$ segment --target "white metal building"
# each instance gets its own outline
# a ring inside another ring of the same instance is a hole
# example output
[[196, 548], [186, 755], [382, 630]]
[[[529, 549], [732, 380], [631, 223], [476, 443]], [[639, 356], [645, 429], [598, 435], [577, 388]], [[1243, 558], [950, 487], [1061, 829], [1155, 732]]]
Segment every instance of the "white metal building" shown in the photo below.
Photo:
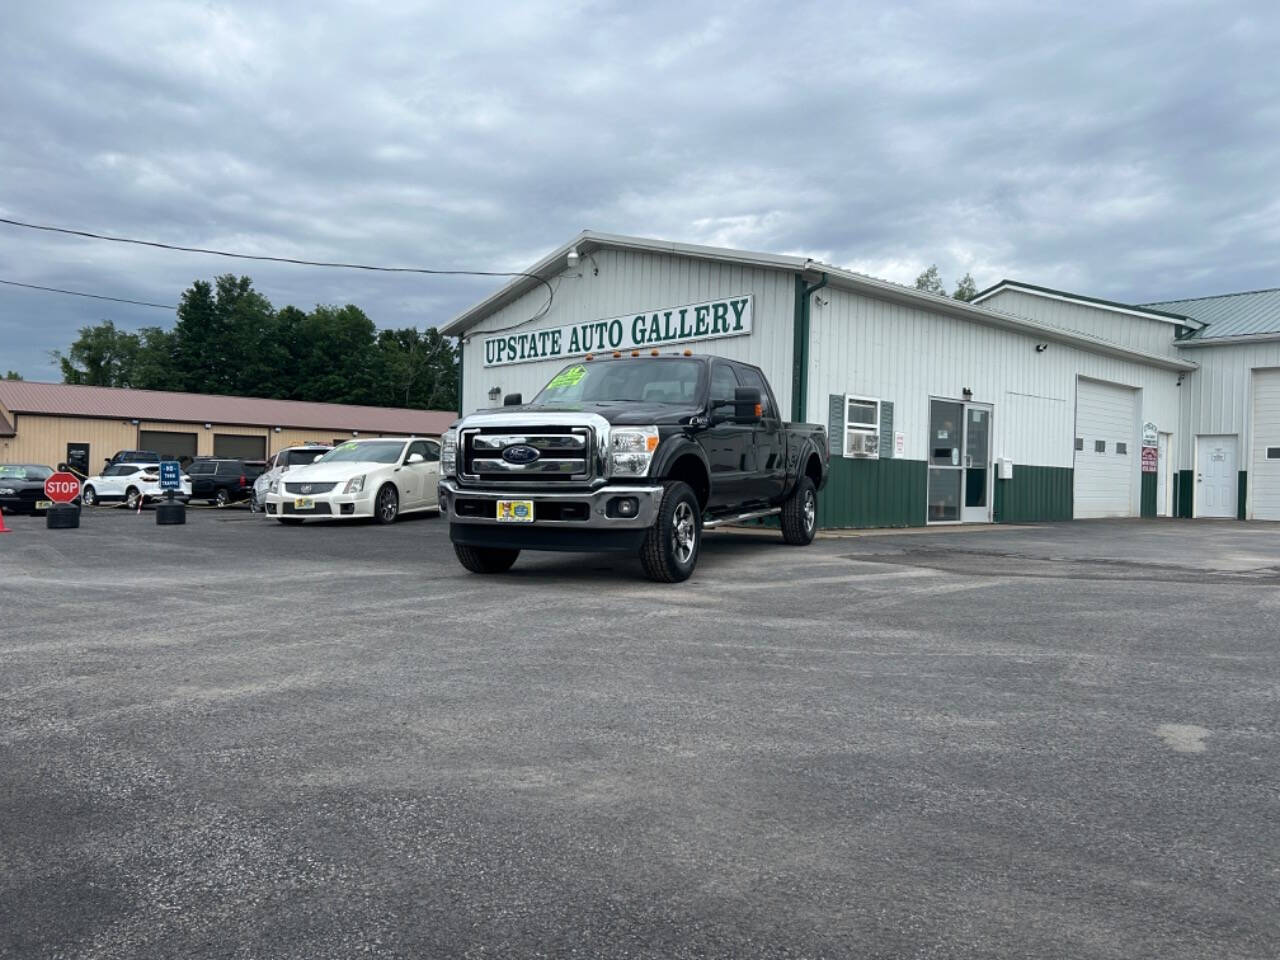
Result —
[[522, 276], [441, 328], [462, 342], [463, 412], [495, 405], [509, 392], [532, 397], [570, 358], [592, 352], [685, 346], [759, 365], [768, 377], [785, 417], [824, 423], [830, 432], [833, 471], [820, 511], [826, 527], [1039, 520], [1174, 513], [1175, 458], [1182, 456], [1185, 383], [1198, 369], [1175, 338], [1199, 333], [1206, 323], [1170, 309], [1121, 305], [1006, 282], [971, 305], [881, 281], [808, 259], [584, 232], [525, 271], [546, 280], [555, 293], [548, 306], [548, 285]]

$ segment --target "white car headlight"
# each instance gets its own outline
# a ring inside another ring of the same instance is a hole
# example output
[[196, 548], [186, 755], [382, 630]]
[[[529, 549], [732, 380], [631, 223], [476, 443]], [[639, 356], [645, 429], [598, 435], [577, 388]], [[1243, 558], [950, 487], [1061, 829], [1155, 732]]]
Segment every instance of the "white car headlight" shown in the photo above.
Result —
[[659, 442], [658, 426], [647, 426], [643, 427], [614, 427], [610, 435], [610, 467], [612, 476], [624, 476], [641, 477], [647, 474]]
[[280, 483], [279, 477], [270, 480], [268, 487], [268, 493], [274, 494], [278, 492]]
[[350, 494], [362, 492], [364, 486], [366, 475], [362, 474], [348, 480], [343, 489], [343, 494]]
[[457, 428], [450, 428], [441, 436], [440, 471], [441, 475], [452, 476], [456, 474], [457, 446]]
[[16, 495], [16, 489], [12, 488], [0, 488], [0, 495], [9, 496]]

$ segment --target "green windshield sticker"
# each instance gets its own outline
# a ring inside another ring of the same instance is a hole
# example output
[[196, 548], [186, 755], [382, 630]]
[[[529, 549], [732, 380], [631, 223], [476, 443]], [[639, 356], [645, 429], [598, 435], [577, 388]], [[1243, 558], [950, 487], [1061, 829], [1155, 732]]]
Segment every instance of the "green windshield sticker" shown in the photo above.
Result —
[[356, 449], [357, 445], [355, 442], [350, 441], [341, 445], [338, 449], [343, 450], [349, 450]]
[[579, 383], [587, 372], [585, 366], [577, 365], [566, 369], [559, 374], [550, 382], [549, 387], [554, 388], [573, 386]]

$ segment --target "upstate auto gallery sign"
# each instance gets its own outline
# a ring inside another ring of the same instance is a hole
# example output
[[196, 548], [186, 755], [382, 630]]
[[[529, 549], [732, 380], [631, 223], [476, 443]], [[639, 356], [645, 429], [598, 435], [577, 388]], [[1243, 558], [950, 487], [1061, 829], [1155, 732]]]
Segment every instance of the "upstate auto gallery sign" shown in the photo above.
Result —
[[752, 329], [753, 295], [714, 300], [552, 328], [510, 333], [484, 339], [485, 366], [494, 366], [573, 356], [596, 352], [620, 351], [654, 347], [696, 340], [749, 335]]

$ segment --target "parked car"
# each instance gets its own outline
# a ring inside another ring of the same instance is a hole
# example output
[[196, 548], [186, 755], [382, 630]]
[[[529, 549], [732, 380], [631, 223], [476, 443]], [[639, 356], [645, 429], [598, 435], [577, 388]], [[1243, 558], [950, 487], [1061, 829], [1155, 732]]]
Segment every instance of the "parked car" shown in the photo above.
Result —
[[401, 437], [360, 439], [340, 444], [311, 465], [294, 467], [271, 482], [266, 497], [267, 513], [283, 523], [296, 525], [306, 519], [371, 517], [384, 524], [393, 522], [400, 514], [438, 509], [437, 488], [439, 473], [440, 443], [434, 438]]
[[527, 406], [512, 394], [503, 409], [469, 415], [444, 434], [440, 502], [460, 564], [476, 574], [509, 570], [521, 550], [618, 551], [637, 554], [648, 578], [662, 582], [685, 581], [695, 570], [703, 529], [775, 515], [786, 543], [808, 545], [815, 536], [818, 492], [828, 479], [828, 445], [821, 425], [783, 422], [773, 393], [759, 368], [723, 358], [674, 355], [624, 358], [616, 352], [613, 359], [583, 359], [563, 368]]
[[192, 499], [205, 500], [220, 507], [249, 500], [252, 491], [253, 471], [244, 461], [237, 459], [209, 458], [196, 458], [187, 468], [192, 487]]
[[121, 463], [157, 463], [164, 459], [173, 459], [169, 457], [163, 457], [160, 453], [150, 450], [120, 450], [104, 462], [108, 464]]
[[256, 511], [264, 509], [266, 496], [270, 483], [293, 467], [310, 465], [333, 448], [329, 444], [308, 444], [299, 446], [285, 448], [275, 453], [266, 461], [264, 470], [254, 481], [250, 503], [252, 509]]
[[54, 471], [48, 466], [29, 464], [0, 464], [0, 511], [15, 513], [24, 513], [39, 514], [51, 506], [44, 493], [44, 482]]
[[[82, 486], [82, 501], [85, 506], [93, 507], [101, 503], [123, 502], [131, 508], [138, 507], [140, 498], [143, 502], [167, 499], [167, 492], [160, 487], [159, 462], [145, 463], [116, 463], [108, 465], [101, 474], [87, 478]], [[190, 499], [192, 490], [190, 477], [182, 474], [180, 487], [175, 493], [175, 498], [185, 502]]]

